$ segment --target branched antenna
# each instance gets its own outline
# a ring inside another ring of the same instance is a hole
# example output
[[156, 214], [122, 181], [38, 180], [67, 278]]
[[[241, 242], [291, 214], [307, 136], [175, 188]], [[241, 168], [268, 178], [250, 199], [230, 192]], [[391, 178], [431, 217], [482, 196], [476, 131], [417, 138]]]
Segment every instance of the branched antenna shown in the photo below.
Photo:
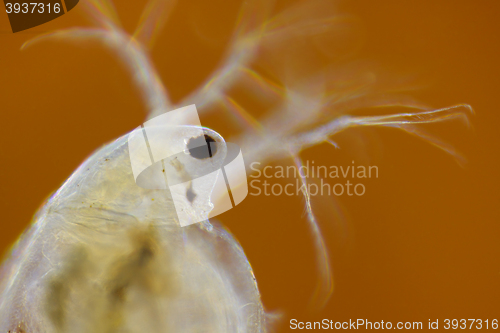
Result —
[[91, 19], [101, 28], [76, 28], [57, 31], [39, 36], [24, 43], [22, 49], [32, 45], [37, 42], [48, 39], [83, 40], [96, 40], [112, 50], [125, 63], [142, 95], [150, 114], [161, 114], [173, 108], [167, 92], [142, 43], [152, 44], [155, 35], [160, 22], [164, 22], [161, 15], [168, 12], [173, 7], [173, 1], [168, 2], [156, 0], [152, 0], [146, 7], [134, 36], [131, 36], [121, 28], [116, 11], [111, 1], [103, 0], [88, 0], [83, 3]]

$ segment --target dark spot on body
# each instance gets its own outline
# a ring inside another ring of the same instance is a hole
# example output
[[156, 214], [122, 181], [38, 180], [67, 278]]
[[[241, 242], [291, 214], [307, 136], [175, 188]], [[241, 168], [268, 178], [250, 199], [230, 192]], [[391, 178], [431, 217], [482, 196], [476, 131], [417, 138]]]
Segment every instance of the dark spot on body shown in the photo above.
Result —
[[203, 159], [207, 158], [212, 157], [216, 154], [217, 150], [216, 141], [209, 135], [205, 134], [197, 137], [191, 138], [188, 142], [187, 147], [191, 156], [198, 159]]
[[186, 197], [190, 203], [194, 203], [193, 202], [197, 195], [196, 194], [193, 190], [192, 188], [192, 184], [190, 184], [190, 185], [186, 192]]

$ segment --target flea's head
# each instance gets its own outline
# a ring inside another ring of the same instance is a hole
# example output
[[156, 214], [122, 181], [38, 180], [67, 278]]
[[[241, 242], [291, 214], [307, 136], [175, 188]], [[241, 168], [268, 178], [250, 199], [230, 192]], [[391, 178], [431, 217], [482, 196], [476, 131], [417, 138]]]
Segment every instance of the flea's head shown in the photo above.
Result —
[[222, 177], [220, 171], [227, 154], [227, 148], [226, 143], [220, 134], [210, 129], [198, 126], [183, 125], [175, 126], [158, 126], [140, 127], [131, 133], [128, 140], [131, 164], [136, 182], [139, 187], [150, 189], [163, 189], [170, 192], [180, 224], [186, 225], [206, 220], [213, 207], [210, 199], [218, 178]]
[[[171, 156], [164, 160], [165, 169], [167, 173], [167, 178], [168, 186], [172, 196], [180, 224], [185, 225], [202, 221], [208, 219], [209, 215], [213, 208], [211, 197], [217, 182], [222, 180], [221, 170], [227, 154], [227, 146], [221, 135], [210, 129], [204, 127], [200, 133], [200, 128], [188, 126], [182, 129], [182, 152]], [[180, 139], [177, 143], [181, 143]]]

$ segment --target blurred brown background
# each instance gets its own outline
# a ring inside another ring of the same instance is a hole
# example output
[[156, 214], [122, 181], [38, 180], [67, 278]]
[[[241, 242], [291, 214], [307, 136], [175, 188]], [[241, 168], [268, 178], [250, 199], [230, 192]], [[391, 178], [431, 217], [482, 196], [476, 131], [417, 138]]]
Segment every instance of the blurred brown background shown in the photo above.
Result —
[[[461, 103], [471, 103], [477, 114], [472, 117], [473, 131], [459, 124], [442, 127], [443, 138], [454, 144], [469, 159], [466, 168], [460, 168], [452, 158], [434, 147], [402, 132], [388, 129], [370, 129], [358, 135], [371, 139], [364, 143], [369, 164], [379, 166], [379, 178], [366, 181], [366, 194], [361, 197], [342, 196], [337, 200], [347, 217], [338, 223], [326, 197], [314, 201], [330, 252], [335, 278], [335, 292], [326, 307], [319, 313], [308, 312], [307, 305], [317, 281], [312, 242], [305, 218], [302, 197], [250, 196], [236, 208], [220, 217], [241, 243], [254, 269], [265, 306], [270, 310], [284, 313], [277, 331], [290, 332], [288, 320], [311, 321], [327, 318], [336, 321], [362, 318], [372, 321], [420, 321], [469, 318], [500, 319], [500, 225], [498, 183], [500, 54], [500, 1], [402, 1], [378, 0], [340, 3], [340, 10], [358, 17], [364, 32], [363, 42], [357, 54], [361, 58], [390, 65], [417, 74], [426, 84], [411, 94], [436, 108]], [[0, 132], [0, 250], [5, 253], [26, 227], [41, 204], [94, 149], [138, 126], [145, 119], [145, 109], [123, 66], [107, 51], [95, 43], [44, 42], [20, 52], [23, 42], [41, 33], [60, 28], [88, 24], [79, 5], [69, 13], [47, 24], [16, 34], [11, 33], [6, 14], [0, 14], [0, 107], [2, 128]], [[240, 1], [180, 1], [152, 51], [153, 59], [173, 98], [178, 100], [202, 82], [217, 65], [236, 20]], [[341, 150], [323, 144], [304, 153], [304, 158], [322, 165], [349, 165], [354, 156], [349, 142], [340, 138]], [[116, 5], [125, 27], [132, 32], [145, 2], [117, 0]], [[201, 119], [224, 136], [227, 129], [217, 127], [217, 119]]]

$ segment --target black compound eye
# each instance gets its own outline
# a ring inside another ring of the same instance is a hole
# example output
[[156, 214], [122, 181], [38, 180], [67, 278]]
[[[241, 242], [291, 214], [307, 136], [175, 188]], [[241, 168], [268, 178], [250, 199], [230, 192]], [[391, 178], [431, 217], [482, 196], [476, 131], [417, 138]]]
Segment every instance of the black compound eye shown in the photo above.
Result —
[[214, 156], [217, 152], [217, 148], [216, 141], [210, 135], [204, 134], [206, 135], [201, 135], [197, 137], [194, 137], [188, 140], [187, 147], [191, 156], [195, 158], [200, 159], [210, 158]]

